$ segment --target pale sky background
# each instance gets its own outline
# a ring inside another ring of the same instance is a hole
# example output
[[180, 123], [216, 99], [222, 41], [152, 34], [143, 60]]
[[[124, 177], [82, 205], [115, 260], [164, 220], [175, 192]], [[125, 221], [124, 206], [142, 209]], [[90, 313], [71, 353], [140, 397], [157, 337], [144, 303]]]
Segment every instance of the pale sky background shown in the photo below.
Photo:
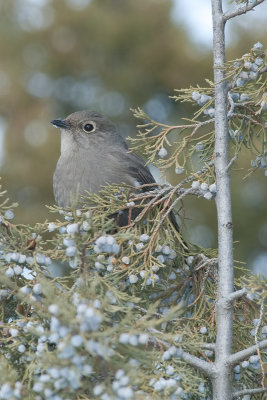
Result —
[[[212, 29], [211, 6], [211, 0], [174, 0], [175, 5], [173, 9], [172, 17], [177, 22], [184, 25], [190, 34], [191, 38], [197, 43], [209, 49], [212, 47]], [[262, 4], [255, 8], [255, 11], [251, 11], [245, 15], [233, 19], [228, 22], [226, 32], [226, 43], [230, 44], [235, 38], [231, 29], [232, 24], [239, 24], [248, 29], [251, 27], [255, 28], [255, 23], [257, 20], [257, 25], [262, 25], [262, 30], [264, 27], [267, 35], [267, 0]], [[231, 3], [228, 1], [224, 1], [224, 10], [230, 9], [236, 7], [236, 3], [229, 4]]]
[[[203, 46], [203, 49], [207, 48], [210, 49], [212, 45], [212, 31], [211, 8], [211, 0], [174, 0], [174, 5], [172, 13], [173, 20], [185, 27], [191, 35], [191, 38], [197, 43]], [[227, 37], [227, 42], [230, 43], [235, 39], [231, 31], [231, 25], [235, 24], [239, 24], [248, 29], [253, 28], [253, 30], [260, 25], [265, 29], [267, 34], [267, 1], [265, 0], [262, 4], [256, 7], [255, 11], [251, 11], [247, 14], [237, 18], [228, 22]], [[25, 10], [27, 8], [29, 12], [35, 12], [35, 16], [38, 17], [36, 13], [38, 8], [42, 8], [44, 5], [49, 4], [50, 0], [18, 0], [20, 5]], [[71, 8], [80, 10], [84, 9], [90, 4], [91, 0], [65, 0], [65, 3]], [[223, 0], [224, 10], [237, 7], [235, 1]], [[47, 24], [51, 23], [52, 15], [45, 14], [45, 19]], [[42, 26], [40, 18], [37, 18], [36, 23]]]

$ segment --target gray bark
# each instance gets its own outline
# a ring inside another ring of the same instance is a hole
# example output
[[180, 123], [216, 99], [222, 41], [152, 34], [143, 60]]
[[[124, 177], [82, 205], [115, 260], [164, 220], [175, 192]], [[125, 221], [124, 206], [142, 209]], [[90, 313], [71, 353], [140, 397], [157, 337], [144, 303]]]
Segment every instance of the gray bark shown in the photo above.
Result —
[[232, 352], [233, 314], [233, 302], [229, 302], [229, 296], [234, 292], [233, 275], [233, 232], [230, 183], [230, 171], [228, 167], [229, 162], [228, 157], [228, 132], [227, 109], [227, 86], [223, 68], [225, 61], [225, 36], [224, 32], [225, 22], [223, 17], [222, 0], [212, 0], [213, 34], [214, 75], [215, 93], [215, 164], [217, 191], [216, 200], [218, 227], [218, 295], [216, 311], [217, 315], [217, 336], [215, 348], [215, 367], [216, 373], [212, 379], [213, 391], [213, 400], [230, 400], [232, 397], [232, 373], [231, 368], [227, 362]]
[[[232, 13], [224, 14], [222, 8], [222, 0], [212, 0], [213, 36], [213, 55], [215, 94], [215, 156], [214, 161], [216, 177], [217, 191], [216, 200], [218, 227], [218, 290], [216, 311], [217, 319], [217, 331], [215, 349], [215, 360], [211, 376], [213, 388], [213, 400], [230, 400], [234, 398], [232, 379], [232, 368], [234, 364], [254, 353], [260, 348], [266, 348], [267, 341], [262, 341], [256, 345], [232, 355], [234, 301], [243, 296], [246, 292], [244, 288], [236, 292], [234, 290], [233, 247], [233, 232], [231, 198], [230, 181], [230, 167], [232, 162], [228, 160], [228, 128], [227, 105], [227, 84], [225, 80], [225, 75], [223, 67], [225, 62], [225, 24], [227, 20], [233, 17], [244, 13], [252, 9], [252, 6], [245, 6], [241, 9]], [[257, 389], [248, 389], [248, 394], [250, 390], [259, 393], [265, 389], [255, 388]], [[263, 0], [258, 0], [253, 6], [263, 3]]]

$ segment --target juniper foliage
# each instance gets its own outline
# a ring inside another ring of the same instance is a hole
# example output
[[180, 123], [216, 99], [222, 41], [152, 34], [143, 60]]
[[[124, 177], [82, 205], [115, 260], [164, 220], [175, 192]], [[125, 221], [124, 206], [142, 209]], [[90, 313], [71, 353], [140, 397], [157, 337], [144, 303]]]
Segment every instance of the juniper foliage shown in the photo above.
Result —
[[[0, 192], [1, 233], [0, 274], [1, 324], [0, 399], [18, 399], [23, 398], [40, 400], [95, 399], [107, 400], [116, 399], [212, 399], [211, 383], [205, 373], [204, 360], [212, 366], [216, 336], [217, 263], [217, 250], [200, 248], [183, 240], [183, 233], [175, 231], [168, 219], [169, 212], [188, 195], [202, 196], [212, 202], [216, 195], [216, 180], [213, 164], [214, 140], [214, 88], [211, 81], [207, 88], [193, 87], [175, 92], [174, 101], [191, 101], [197, 108], [194, 116], [183, 124], [173, 126], [154, 121], [140, 109], [133, 112], [141, 121], [137, 138], [132, 140], [132, 149], [139, 151], [163, 170], [170, 167], [185, 176], [177, 186], [161, 185], [155, 190], [132, 194], [131, 188], [123, 186], [108, 186], [100, 194], [84, 196], [81, 209], [50, 207], [54, 220], [30, 227], [11, 222], [15, 205], [9, 203], [5, 192]], [[236, 160], [244, 145], [257, 155], [252, 167], [266, 168], [266, 111], [265, 54], [260, 44], [256, 44], [247, 55], [225, 65], [229, 91], [229, 141]], [[237, 289], [244, 291], [235, 303], [233, 348], [236, 353], [266, 339], [267, 331], [264, 307], [266, 284], [262, 277], [253, 276], [237, 263], [236, 268], [242, 271], [235, 283]], [[259, 344], [252, 355], [240, 360], [233, 368], [234, 390], [239, 391], [247, 388], [260, 387], [264, 384], [264, 355]], [[136, 207], [141, 210], [137, 220], [119, 229], [111, 216]], [[63, 276], [55, 276], [54, 270], [59, 266], [67, 271]], [[257, 398], [263, 398], [263, 393], [258, 393]]]

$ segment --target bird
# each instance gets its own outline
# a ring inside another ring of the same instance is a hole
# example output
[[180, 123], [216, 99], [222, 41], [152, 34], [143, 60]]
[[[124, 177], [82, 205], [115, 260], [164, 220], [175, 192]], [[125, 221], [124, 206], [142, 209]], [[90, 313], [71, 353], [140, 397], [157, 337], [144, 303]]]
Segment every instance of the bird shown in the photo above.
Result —
[[[60, 129], [61, 133], [61, 153], [57, 163], [53, 178], [53, 187], [55, 199], [58, 206], [65, 208], [71, 205], [74, 199], [89, 192], [94, 194], [99, 192], [106, 184], [124, 184], [136, 187], [144, 185], [155, 184], [155, 180], [144, 160], [133, 152], [129, 152], [127, 144], [123, 137], [119, 133], [115, 125], [110, 120], [100, 113], [89, 110], [84, 110], [72, 113], [64, 119], [56, 119], [51, 121], [52, 125]], [[179, 227], [172, 211], [169, 217], [172, 224], [177, 231], [179, 231]], [[126, 225], [125, 218], [120, 218], [118, 223], [121, 227]], [[140, 189], [143, 191], [151, 190], [151, 185]], [[139, 214], [141, 210], [135, 210], [134, 219]]]

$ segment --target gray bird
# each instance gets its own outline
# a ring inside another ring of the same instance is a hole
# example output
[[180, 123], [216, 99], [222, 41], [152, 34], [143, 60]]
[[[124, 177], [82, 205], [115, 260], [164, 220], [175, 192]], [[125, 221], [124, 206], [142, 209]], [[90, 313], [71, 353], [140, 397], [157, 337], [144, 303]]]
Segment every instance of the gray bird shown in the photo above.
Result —
[[[145, 164], [144, 160], [134, 153], [129, 153], [127, 145], [125, 141], [118, 132], [114, 124], [101, 114], [93, 111], [86, 110], [73, 113], [63, 120], [59, 119], [50, 121], [55, 127], [59, 127], [61, 131], [61, 154], [56, 167], [53, 180], [53, 184], [55, 199], [57, 204], [62, 207], [68, 207], [78, 194], [85, 194], [86, 191], [93, 193], [97, 193], [105, 184], [127, 184], [133, 186], [155, 183], [154, 178]], [[169, 217], [177, 230], [179, 229], [173, 214]]]

